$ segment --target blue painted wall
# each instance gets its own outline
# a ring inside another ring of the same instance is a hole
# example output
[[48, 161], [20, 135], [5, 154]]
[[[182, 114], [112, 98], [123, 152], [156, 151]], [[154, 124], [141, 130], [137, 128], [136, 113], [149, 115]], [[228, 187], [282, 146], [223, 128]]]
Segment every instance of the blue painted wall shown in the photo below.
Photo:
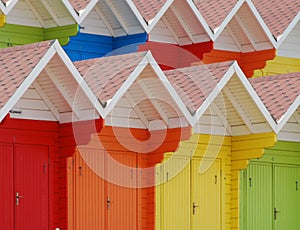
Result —
[[114, 37], [98, 35], [86, 34], [79, 32], [76, 36], [70, 37], [70, 41], [67, 45], [63, 47], [65, 51], [69, 56], [72, 61], [76, 61], [89, 59], [94, 58], [101, 57], [105, 55], [112, 55], [123, 54], [127, 53], [136, 52], [138, 48], [138, 45], [143, 44], [147, 41], [147, 37], [148, 37], [146, 33], [130, 35], [119, 37], [114, 38]]

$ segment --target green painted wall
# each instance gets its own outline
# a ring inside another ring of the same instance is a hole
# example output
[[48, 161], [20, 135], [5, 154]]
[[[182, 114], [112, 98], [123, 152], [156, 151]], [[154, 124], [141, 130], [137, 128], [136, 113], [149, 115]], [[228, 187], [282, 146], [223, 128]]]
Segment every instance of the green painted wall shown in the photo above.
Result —
[[[281, 230], [289, 229], [290, 230], [295, 230], [299, 229], [300, 223], [300, 164], [300, 143], [292, 142], [279, 141], [271, 148], [265, 149], [265, 153], [263, 157], [255, 160], [251, 160], [247, 169], [241, 171], [241, 182], [240, 186], [241, 204], [240, 202], [241, 211], [240, 215], [241, 217], [240, 228], [244, 230], [260, 229]], [[280, 212], [275, 213], [275, 209]]]
[[0, 47], [3, 48], [11, 46], [21, 45], [33, 43], [42, 41], [47, 40], [58, 39], [62, 46], [66, 45], [69, 41], [69, 36], [75, 36], [78, 32], [78, 25], [76, 24], [48, 29], [35, 27], [24, 26], [8, 24], [5, 24], [0, 30]]

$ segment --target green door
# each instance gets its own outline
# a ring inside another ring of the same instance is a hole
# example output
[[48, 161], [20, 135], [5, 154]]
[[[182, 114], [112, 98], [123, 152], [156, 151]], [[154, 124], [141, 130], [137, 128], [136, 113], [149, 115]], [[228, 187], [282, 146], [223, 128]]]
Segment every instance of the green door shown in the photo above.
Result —
[[296, 230], [300, 229], [300, 192], [299, 188], [300, 178], [300, 166], [280, 165], [274, 165], [274, 226], [274, 230]]
[[244, 229], [251, 230], [271, 230], [272, 228], [272, 175], [272, 164], [255, 163], [251, 163], [247, 170], [247, 177], [245, 181], [247, 188], [247, 208], [246, 212], [248, 217], [245, 223], [247, 227]]
[[246, 205], [242, 204], [244, 213], [243, 212], [242, 229], [247, 230], [296, 230], [300, 229], [300, 166], [295, 166], [283, 164], [262, 163], [252, 162], [245, 172], [243, 179], [243, 185], [244, 191], [242, 194], [242, 200]]

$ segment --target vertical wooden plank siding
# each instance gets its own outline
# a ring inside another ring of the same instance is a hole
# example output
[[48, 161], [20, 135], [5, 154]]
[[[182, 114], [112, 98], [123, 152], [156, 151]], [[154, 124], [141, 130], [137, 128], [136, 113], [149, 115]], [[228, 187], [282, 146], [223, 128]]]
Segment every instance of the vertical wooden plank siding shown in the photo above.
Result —
[[[214, 186], [215, 180], [220, 183], [220, 202], [215, 203], [215, 197], [202, 198], [206, 200], [207, 204], [216, 204], [215, 209], [211, 213], [220, 212], [219, 229], [230, 229], [231, 225], [230, 221], [231, 207], [231, 137], [227, 137], [207, 135], [202, 135], [195, 134], [188, 140], [181, 142], [179, 148], [173, 153], [166, 153], [163, 163], [157, 165], [156, 178], [157, 182], [156, 193], [156, 230], [181, 229], [177, 227], [182, 225], [184, 229], [191, 229], [192, 225], [196, 230], [200, 226], [195, 226], [191, 222], [193, 218], [192, 198], [196, 196], [203, 196], [203, 193], [195, 188], [194, 194], [192, 191], [192, 181], [198, 173], [199, 167], [191, 167], [190, 161], [197, 162], [197, 166], [200, 166], [199, 162], [202, 163], [208, 160], [213, 163], [207, 168], [208, 172], [212, 166], [219, 162], [219, 166], [222, 176], [218, 177], [214, 171], [212, 181]], [[206, 226], [210, 223], [201, 223], [201, 226]], [[204, 180], [205, 173], [200, 176]], [[212, 220], [207, 217], [206, 221]], [[199, 210], [203, 213], [203, 208]], [[202, 184], [207, 182], [203, 181]]]
[[[241, 229], [256, 229], [260, 228], [267, 229], [298, 229], [300, 223], [298, 218], [300, 211], [300, 192], [298, 184], [300, 180], [300, 143], [283, 141], [278, 141], [273, 147], [265, 149], [265, 154], [260, 158], [251, 160], [249, 165], [246, 169], [242, 171], [241, 186], [242, 184], [241, 194]], [[276, 220], [274, 214], [274, 208], [279, 211], [276, 215]]]
[[255, 71], [253, 77], [259, 77], [272, 75], [277, 74], [283, 74], [295, 72], [300, 72], [300, 59], [294, 58], [290, 58], [277, 56], [272, 60], [267, 61], [266, 65], [264, 68], [260, 68], [256, 70]]
[[0, 209], [0, 224], [1, 228], [6, 229], [14, 229], [14, 202], [15, 202], [13, 194], [13, 144], [11, 143], [0, 143], [0, 186], [1, 184], [0, 191], [1, 202]]
[[271, 147], [277, 142], [275, 133], [264, 133], [262, 134], [248, 135], [242, 136], [232, 137], [232, 172], [231, 203], [231, 229], [240, 229], [240, 192], [241, 188], [240, 183], [241, 170], [247, 168], [249, 160], [258, 158], [262, 157], [264, 153], [264, 149]]

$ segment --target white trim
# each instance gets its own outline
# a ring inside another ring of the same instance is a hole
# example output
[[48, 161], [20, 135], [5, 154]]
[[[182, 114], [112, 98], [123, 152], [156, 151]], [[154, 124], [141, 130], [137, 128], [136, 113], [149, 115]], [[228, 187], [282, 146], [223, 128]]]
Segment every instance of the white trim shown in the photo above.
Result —
[[278, 39], [277, 44], [277, 48], [280, 49], [280, 47], [282, 44], [287, 38], [292, 31], [299, 22], [300, 24], [300, 12], [298, 12], [298, 14], [296, 16], [288, 26], [282, 35], [278, 38], [276, 39]]
[[2, 5], [0, 6], [2, 11], [5, 15], [9, 15], [9, 14], [14, 7], [19, 1], [20, 0], [10, 0], [7, 4], [7, 6], [4, 6], [6, 5], [2, 2], [1, 1]]
[[195, 41], [195, 40], [192, 33], [189, 28], [189, 27], [180, 15], [175, 6], [173, 4], [170, 8], [170, 9], [173, 13], [179, 22], [185, 32], [193, 44]]
[[237, 13], [233, 18], [235, 20], [236, 20], [239, 25], [241, 29], [244, 33], [254, 49], [254, 50], [258, 50], [257, 47], [256, 43], [252, 36], [253, 35], [249, 32], [241, 19]]
[[25, 92], [35, 80], [42, 71], [47, 65], [56, 52], [54, 46], [52, 45], [48, 50], [44, 56], [42, 57], [38, 63], [33, 69], [16, 91], [11, 97], [8, 101], [0, 110], [0, 122], [2, 121], [9, 112], [22, 96]]
[[120, 24], [125, 32], [127, 33], [125, 34], [129, 34], [129, 30], [127, 25], [125, 23], [123, 18], [120, 14], [115, 8], [111, 2], [109, 1], [111, 0], [104, 0], [104, 1], [113, 13], [114, 15], [117, 19]]
[[[230, 35], [230, 36], [233, 40], [234, 43], [237, 47], [240, 52], [242, 52], [242, 46], [241, 44], [234, 33], [233, 32], [230, 26], [227, 26], [224, 30], [224, 31], [227, 30], [227, 31]], [[220, 39], [222, 39], [221, 37]]]
[[234, 74], [234, 69], [231, 65], [229, 68], [222, 78], [213, 90], [206, 98], [202, 105], [197, 109], [196, 114], [197, 121], [199, 120], [211, 104], [221, 92], [224, 87]]
[[32, 12], [34, 16], [35, 16], [37, 20], [41, 25], [44, 29], [45, 28], [45, 24], [44, 21], [40, 15], [36, 10], [32, 4], [28, 0], [24, 0], [25, 4], [27, 4], [27, 5]]
[[175, 44], [179, 44], [179, 39], [178, 35], [174, 29], [173, 29], [168, 20], [164, 17], [161, 19], [162, 21], [166, 26], [170, 32], [171, 32], [172, 36], [176, 42]]
[[97, 4], [96, 4], [94, 8], [96, 12], [99, 16], [101, 19], [103, 23], [106, 27], [109, 32], [110, 32], [112, 36], [115, 36], [114, 31], [111, 25], [107, 20], [103, 14], [103, 13]]
[[139, 107], [135, 105], [135, 102], [132, 97], [129, 91], [127, 91], [124, 96], [125, 96], [125, 97], [128, 101], [128, 102], [136, 114], [138, 115], [142, 122], [145, 126], [147, 129], [149, 126], [149, 122], [142, 111], [141, 111]]
[[36, 82], [32, 82], [34, 83], [32, 84], [37, 92], [48, 107], [52, 113], [53, 115], [56, 119], [58, 122], [60, 119], [60, 115], [58, 111], [49, 98], [45, 93], [41, 87], [38, 83], [38, 82], [34, 81]]
[[223, 89], [225, 94], [234, 107], [237, 111], [239, 115], [244, 122], [247, 127], [252, 134], [255, 133], [254, 127], [253, 126], [247, 115], [243, 109], [241, 107], [238, 102], [228, 88], [225, 85], [224, 89]]
[[[225, 129], [227, 130], [228, 134], [232, 136], [232, 131], [231, 126], [228, 121], [226, 116], [224, 116], [224, 115], [216, 105], [214, 101], [213, 103], [211, 103], [212, 110], [214, 110], [216, 112], [218, 120], [223, 124]], [[214, 126], [214, 124], [211, 125]]]
[[68, 56], [60, 45], [58, 41], [56, 40], [54, 44], [57, 54], [58, 54], [66, 66], [77, 82], [79, 86], [86, 95], [101, 117], [104, 117], [104, 109], [99, 102], [97, 98], [90, 88], [89, 87]]
[[45, 0], [40, 0], [42, 4], [46, 9], [51, 16], [52, 18], [58, 26], [62, 26], [62, 22], [61, 24], [56, 14], [50, 6]]
[[165, 13], [173, 3], [175, 1], [173, 0], [167, 0], [166, 2], [156, 15], [150, 22], [149, 20], [148, 30], [149, 28], [149, 34], [150, 32], [158, 22], [164, 15]]
[[70, 3], [69, 0], [61, 0], [69, 12], [72, 16], [76, 23], [79, 24], [81, 23], [80, 18], [80, 17], [76, 12], [75, 10]]
[[193, 126], [197, 121], [189, 111], [184, 103], [176, 91], [163, 72], [160, 68], [152, 55], [150, 51], [148, 51], [147, 56], [146, 56], [151, 66], [159, 78], [162, 82], [162, 83], [169, 93], [176, 104], [179, 108], [190, 125]]
[[140, 23], [145, 31], [147, 31], [145, 32], [149, 34], [150, 32], [150, 31], [147, 24], [142, 16], [135, 5], [132, 1], [133, 0], [125, 0], [128, 5]]
[[211, 29], [203, 17], [193, 1], [194, 0], [186, 0], [186, 1], [189, 5], [192, 10], [198, 19], [200, 23], [208, 35], [210, 39], [210, 40], [214, 41], [214, 37], [213, 33]]
[[50, 68], [46, 66], [44, 69], [47, 74], [49, 78], [60, 93], [64, 98], [67, 103], [72, 111], [73, 111], [75, 115], [78, 119], [80, 118], [78, 109], [75, 106], [74, 102], [70, 97], [70, 96], [65, 90], [62, 86], [58, 79], [57, 78]]
[[[165, 112], [164, 112], [162, 107], [160, 105], [155, 99], [151, 93], [145, 84], [143, 80], [139, 80], [141, 81], [138, 81], [138, 84], [144, 92], [148, 99], [150, 99], [150, 102], [154, 107], [160, 115], [163, 121], [168, 128], [169, 120], [169, 119]], [[152, 100], [153, 98], [154, 98], [154, 100]]]
[[273, 131], [277, 130], [276, 129], [276, 123], [260, 98], [255, 91], [245, 75], [244, 74], [237, 63], [236, 61], [233, 66], [235, 70], [237, 75], [241, 82], [247, 90], [248, 93], [255, 103], [259, 109], [269, 125], [270, 125]]
[[276, 128], [276, 133], [279, 133], [283, 128], [291, 117], [296, 111], [300, 105], [300, 95], [299, 95], [289, 108], [282, 117], [278, 120], [278, 124]]
[[115, 94], [107, 105], [104, 109], [103, 118], [105, 118], [112, 110], [117, 103], [121, 98], [127, 91], [134, 82], [145, 68], [147, 65], [148, 63], [146, 55], [141, 61], [142, 62], [138, 63], [136, 67], [133, 71], [125, 81], [118, 91]]
[[247, 0], [239, 0], [241, 1], [237, 1], [237, 2], [231, 11], [226, 17], [219, 27], [218, 27], [216, 31], [214, 31], [214, 40], [212, 41], [216, 41], [217, 39], [220, 35], [230, 22], [235, 15], [236, 15], [238, 11], [241, 7], [246, 1]]
[[254, 5], [251, 0], [246, 0], [245, 2], [247, 3], [250, 9], [254, 15], [255, 17], [258, 21], [264, 32], [268, 38], [271, 43], [273, 47], [277, 49], [278, 47], [277, 43], [270, 30]]

